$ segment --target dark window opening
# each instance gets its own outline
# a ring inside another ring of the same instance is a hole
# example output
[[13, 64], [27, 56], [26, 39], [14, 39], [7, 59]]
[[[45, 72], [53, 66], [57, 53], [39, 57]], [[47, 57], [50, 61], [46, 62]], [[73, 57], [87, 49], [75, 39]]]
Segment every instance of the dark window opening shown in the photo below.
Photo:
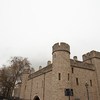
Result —
[[92, 86], [92, 80], [90, 80], [90, 86]]
[[72, 68], [72, 73], [74, 73], [74, 68]]
[[61, 80], [61, 73], [58, 73], [58, 79]]
[[79, 85], [79, 81], [77, 77], [76, 80], [76, 84]]
[[69, 80], [69, 72], [68, 74], [68, 82]]

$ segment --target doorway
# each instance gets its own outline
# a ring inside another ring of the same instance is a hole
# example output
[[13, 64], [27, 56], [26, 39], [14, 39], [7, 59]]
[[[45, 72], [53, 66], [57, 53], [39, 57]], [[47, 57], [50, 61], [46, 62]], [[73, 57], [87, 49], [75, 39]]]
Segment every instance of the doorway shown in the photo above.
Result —
[[38, 96], [35, 96], [33, 100], [40, 100]]

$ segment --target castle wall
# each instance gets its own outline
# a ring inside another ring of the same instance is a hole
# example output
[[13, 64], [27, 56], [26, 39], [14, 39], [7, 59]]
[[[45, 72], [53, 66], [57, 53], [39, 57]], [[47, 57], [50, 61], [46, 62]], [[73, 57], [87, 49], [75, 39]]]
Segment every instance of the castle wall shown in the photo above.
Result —
[[96, 77], [99, 91], [99, 97], [100, 95], [100, 52], [96, 51], [92, 50], [94, 51], [88, 52], [88, 53], [83, 55], [83, 61], [85, 62], [92, 63], [94, 65], [95, 69]]
[[[71, 71], [72, 76], [70, 77], [69, 75], [69, 78], [71, 78], [71, 88], [73, 88], [73, 90], [74, 96], [70, 97], [71, 100], [74, 100], [79, 98], [81, 100], [87, 100], [87, 93], [85, 85], [85, 83], [88, 83], [89, 87], [88, 86], [89, 92], [89, 96], [90, 100], [99, 100], [98, 97], [99, 99], [98, 95], [99, 95], [97, 83], [95, 70], [93, 71], [94, 70], [90, 70], [79, 68], [74, 67], [73, 70], [73, 74]], [[25, 99], [23, 100], [30, 100], [31, 97], [31, 100], [34, 100], [32, 99], [36, 96], [39, 96], [40, 100], [52, 100], [52, 88], [56, 87], [52, 85], [52, 71], [49, 72], [44, 74], [43, 74], [27, 81], [26, 88], [23, 92], [25, 93], [24, 96]], [[77, 85], [76, 80], [77, 77], [78, 79], [79, 85]], [[91, 87], [90, 80], [92, 80], [92, 85]], [[62, 91], [62, 92], [64, 96], [64, 91]], [[60, 92], [59, 95], [60, 96], [61, 96]], [[68, 82], [68, 80], [65, 81]], [[66, 98], [65, 95], [64, 97]], [[60, 85], [62, 85], [61, 83]], [[56, 93], [56, 90], [55, 91]]]
[[[87, 93], [85, 84], [87, 83], [89, 85], [88, 88], [89, 96], [89, 100], [99, 100], [98, 93], [98, 89], [96, 77], [95, 71], [88, 70], [86, 69], [76, 68], [74, 67], [72, 75], [72, 84], [71, 82], [73, 90], [74, 94], [75, 95], [71, 98], [76, 99], [74, 98], [78, 99], [79, 98], [81, 100], [88, 100], [87, 97]], [[78, 83], [77, 85], [76, 78], [78, 78]], [[91, 79], [92, 83], [90, 81]]]
[[35, 96], [37, 96], [41, 99], [39, 100], [51, 100], [50, 96], [51, 98], [51, 86], [52, 88], [51, 84], [51, 80], [52, 76], [51, 77], [52, 73], [53, 72], [50, 72], [46, 73], [36, 77], [29, 80], [28, 79], [27, 86], [25, 94], [25, 100], [31, 100], [29, 99], [33, 100]]
[[93, 57], [92, 62], [94, 65], [96, 70], [95, 70], [97, 82], [99, 91], [99, 97], [100, 95], [100, 59], [96, 58], [94, 58]]

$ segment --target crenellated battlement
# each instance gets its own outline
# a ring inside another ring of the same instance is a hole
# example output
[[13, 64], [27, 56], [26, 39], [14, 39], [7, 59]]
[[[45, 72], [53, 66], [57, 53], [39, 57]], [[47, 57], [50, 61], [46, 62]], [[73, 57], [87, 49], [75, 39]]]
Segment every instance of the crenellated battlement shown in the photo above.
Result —
[[88, 59], [95, 58], [100, 58], [100, 52], [94, 51], [95, 50], [92, 51], [87, 53], [82, 56], [83, 57], [83, 61], [90, 60]]
[[53, 48], [52, 52], [53, 50], [53, 53], [57, 51], [65, 51], [70, 53], [70, 46], [67, 44], [63, 42], [59, 43], [57, 43], [53, 45], [52, 50]]

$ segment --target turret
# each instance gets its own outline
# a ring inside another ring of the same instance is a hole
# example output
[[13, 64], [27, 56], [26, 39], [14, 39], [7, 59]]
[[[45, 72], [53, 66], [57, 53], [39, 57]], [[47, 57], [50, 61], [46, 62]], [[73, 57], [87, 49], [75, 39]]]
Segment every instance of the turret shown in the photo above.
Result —
[[92, 50], [94, 51], [88, 52], [88, 53], [83, 55], [83, 62], [85, 62], [93, 64], [95, 68], [96, 72], [97, 80], [99, 92], [99, 97], [100, 95], [100, 52], [96, 51]]
[[[68, 100], [68, 97], [65, 96], [64, 91], [66, 88], [70, 88], [71, 87], [70, 83], [71, 79], [71, 75], [70, 60], [70, 46], [68, 44], [61, 42], [60, 44], [58, 43], [54, 44], [54, 46], [52, 48], [52, 56], [53, 54], [52, 58], [53, 56], [52, 61], [53, 59], [52, 63], [53, 61], [52, 65], [53, 69], [52, 67], [52, 86], [53, 88], [52, 91], [53, 89], [52, 94], [53, 92], [52, 96], [52, 100]], [[59, 94], [61, 95], [58, 95]]]
[[52, 52], [53, 50], [53, 53], [59, 51], [64, 51], [70, 53], [70, 46], [68, 44], [61, 42], [62, 43], [58, 43], [54, 44], [53, 48]]
[[30, 73], [30, 69], [29, 66], [24, 66], [24, 67], [21, 77], [21, 81], [23, 82], [21, 82], [20, 95], [20, 99], [23, 99], [25, 96], [26, 85], [27, 83], [28, 77]]
[[100, 59], [100, 52], [94, 51], [95, 50], [92, 51], [87, 53], [83, 55], [83, 61], [88, 63], [92, 63], [92, 59], [95, 58], [96, 58]]

